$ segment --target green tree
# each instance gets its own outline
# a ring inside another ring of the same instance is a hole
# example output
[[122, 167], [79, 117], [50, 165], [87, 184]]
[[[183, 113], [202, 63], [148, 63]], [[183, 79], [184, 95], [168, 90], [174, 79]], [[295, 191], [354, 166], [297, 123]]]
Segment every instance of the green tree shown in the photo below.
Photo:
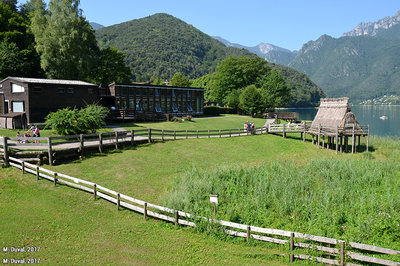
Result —
[[172, 79], [171, 79], [169, 84], [172, 86], [185, 87], [190, 87], [190, 80], [186, 77], [181, 74], [182, 73], [176, 72], [178, 73], [175, 73]]
[[27, 32], [28, 26], [28, 22], [17, 14], [11, 11], [8, 5], [6, 6], [0, 3], [0, 79], [9, 76], [28, 76], [41, 77], [41, 70], [39, 62], [39, 58], [32, 44], [33, 42], [33, 35]]
[[17, 0], [0, 0], [0, 4], [3, 4], [4, 6], [8, 6], [13, 13], [17, 13], [18, 9], [17, 11]]
[[244, 56], [240, 57], [234, 57], [230, 56], [219, 64], [217, 68], [217, 71], [213, 77], [214, 81], [213, 87], [210, 92], [210, 96], [220, 103], [226, 103], [226, 98], [229, 93], [236, 90], [241, 89], [253, 84], [256, 84], [258, 80], [270, 70], [269, 66], [266, 65], [266, 61], [259, 57], [249, 58]]
[[229, 93], [226, 98], [226, 105], [233, 108], [238, 108], [240, 104], [240, 96], [243, 91], [244, 90], [234, 90]]
[[198, 88], [204, 88], [205, 90], [204, 97], [205, 101], [215, 101], [215, 100], [211, 94], [214, 81], [213, 78], [214, 73], [212, 73], [196, 79], [192, 80], [191, 81], [191, 87]]
[[265, 104], [266, 109], [273, 109], [276, 107], [287, 107], [292, 99], [291, 90], [286, 84], [283, 76], [275, 69], [273, 69], [258, 82], [259, 85], [264, 96]]
[[125, 65], [125, 56], [122, 52], [118, 52], [118, 49], [114, 47], [108, 47], [101, 50], [99, 62], [97, 66], [91, 74], [91, 79], [93, 83], [107, 85], [114, 82], [125, 83], [129, 83], [131, 73], [130, 68]]
[[42, 0], [34, 0], [35, 9], [31, 21], [31, 29], [35, 36], [36, 45], [35, 47], [41, 58], [41, 65], [44, 70], [47, 77], [49, 78], [70, 79], [85, 80], [90, 76], [90, 72], [94, 69], [97, 64], [99, 53], [99, 49], [95, 37], [94, 32], [88, 21], [82, 15], [82, 11], [79, 7], [80, 0], [50, 0], [48, 10], [44, 9]]
[[239, 108], [244, 111], [250, 112], [252, 116], [255, 114], [259, 114], [265, 110], [265, 101], [264, 96], [260, 88], [259, 90], [255, 85], [249, 85], [243, 90], [239, 97]]

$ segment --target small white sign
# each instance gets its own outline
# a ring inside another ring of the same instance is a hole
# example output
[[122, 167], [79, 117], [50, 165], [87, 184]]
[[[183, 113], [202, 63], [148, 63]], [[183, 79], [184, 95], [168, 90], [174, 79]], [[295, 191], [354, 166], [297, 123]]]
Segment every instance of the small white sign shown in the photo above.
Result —
[[210, 202], [216, 204], [218, 204], [218, 196], [216, 195], [210, 195]]

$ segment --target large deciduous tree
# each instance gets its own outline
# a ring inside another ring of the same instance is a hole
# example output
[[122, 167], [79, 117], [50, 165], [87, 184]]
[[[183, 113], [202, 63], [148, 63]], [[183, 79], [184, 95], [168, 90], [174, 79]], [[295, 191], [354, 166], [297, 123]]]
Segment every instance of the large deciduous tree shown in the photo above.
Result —
[[287, 107], [292, 99], [291, 91], [290, 87], [286, 84], [283, 76], [275, 69], [274, 69], [268, 73], [258, 82], [259, 86], [261, 90], [264, 95], [265, 103], [265, 108], [269, 109], [273, 109], [276, 107]]
[[217, 67], [217, 71], [213, 77], [214, 81], [213, 87], [210, 93], [210, 97], [217, 101], [221, 103], [225, 103], [227, 99], [226, 98], [231, 92], [237, 90], [242, 89], [250, 85], [255, 84], [260, 80], [262, 76], [266, 74], [270, 69], [266, 64], [265, 60], [259, 57], [250, 58], [246, 57], [234, 57], [230, 56], [219, 64]]
[[4, 78], [8, 76], [28, 76], [41, 77], [41, 71], [39, 63], [39, 58], [32, 44], [33, 42], [33, 35], [27, 32], [28, 26], [28, 22], [16, 13], [12, 12], [9, 6], [0, 2], [0, 78]]
[[254, 85], [250, 85], [245, 88], [241, 93], [239, 97], [239, 108], [245, 111], [250, 112], [252, 116], [255, 114], [259, 114], [265, 110], [265, 101], [264, 96], [261, 90]]
[[92, 78], [91, 77], [92, 82], [99, 84], [107, 85], [113, 82], [125, 83], [129, 83], [130, 79], [131, 71], [129, 67], [125, 65], [125, 56], [122, 52], [118, 52], [118, 49], [114, 47], [108, 47], [101, 50], [100, 55], [99, 62], [94, 70], [91, 74]]
[[36, 45], [35, 47], [41, 58], [41, 65], [45, 72], [48, 78], [69, 79], [86, 80], [97, 63], [99, 55], [99, 50], [93, 30], [86, 18], [82, 14], [82, 10], [79, 8], [80, 0], [50, 0], [48, 10], [45, 10], [44, 5], [42, 0], [33, 0], [35, 8], [31, 21], [31, 29], [35, 36]]
[[175, 73], [172, 79], [171, 79], [169, 84], [172, 86], [185, 87], [190, 87], [190, 80], [186, 77], [181, 74], [182, 73], [176, 72], [178, 73]]

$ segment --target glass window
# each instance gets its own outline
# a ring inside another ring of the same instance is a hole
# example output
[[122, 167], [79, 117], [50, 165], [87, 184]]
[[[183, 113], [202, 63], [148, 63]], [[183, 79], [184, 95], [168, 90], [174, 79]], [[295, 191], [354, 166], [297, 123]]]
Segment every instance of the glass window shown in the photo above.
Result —
[[142, 106], [140, 100], [136, 100], [136, 110], [141, 111], [142, 110]]
[[160, 105], [157, 103], [156, 102], [155, 107], [156, 112], [162, 112]]
[[88, 90], [88, 94], [94, 94], [95, 92], [93, 88], [89, 88]]
[[187, 93], [187, 97], [191, 97], [191, 91], [188, 90]]
[[172, 107], [173, 112], [178, 112], [178, 108], [175, 102], [173, 102]]
[[176, 97], [175, 92], [175, 90], [172, 90], [172, 97]]
[[20, 93], [25, 91], [25, 88], [23, 86], [16, 84], [12, 83], [12, 93]]
[[134, 95], [134, 88], [129, 88], [129, 95], [132, 96]]
[[58, 88], [58, 93], [65, 93], [65, 88]]
[[190, 113], [191, 112], [193, 111], [190, 103], [188, 101], [187, 105], [187, 109]]
[[22, 101], [18, 101], [20, 102], [12, 102], [13, 113], [14, 112], [24, 112], [24, 102]]
[[124, 87], [122, 89], [122, 94], [123, 96], [127, 96], [128, 94], [128, 88]]
[[75, 88], [68, 88], [68, 93], [75, 93]]
[[115, 87], [115, 94], [116, 96], [120, 96], [121, 95], [120, 91], [120, 87]]
[[159, 95], [159, 90], [157, 89], [155, 89], [155, 96], [159, 96], [160, 94]]
[[34, 87], [34, 93], [42, 93], [43, 92], [43, 88], [41, 87]]

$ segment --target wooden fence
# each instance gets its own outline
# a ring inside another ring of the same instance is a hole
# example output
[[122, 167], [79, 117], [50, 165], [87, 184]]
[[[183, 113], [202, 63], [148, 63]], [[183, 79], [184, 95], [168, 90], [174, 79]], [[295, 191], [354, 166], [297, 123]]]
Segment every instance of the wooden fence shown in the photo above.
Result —
[[[119, 149], [121, 145], [129, 145], [133, 146], [136, 142], [151, 142], [156, 139], [161, 140], [170, 140], [196, 138], [205, 138], [228, 137], [240, 136], [252, 134], [260, 134], [268, 131], [265, 127], [254, 128], [254, 132], [248, 132], [243, 129], [204, 130], [191, 131], [189, 130], [173, 131], [169, 130], [147, 129], [124, 131], [101, 133], [74, 135], [70, 136], [48, 137], [42, 137], [38, 138], [32, 137], [0, 137], [0, 146], [3, 146], [6, 152], [4, 156], [6, 165], [9, 163], [7, 158], [11, 155], [20, 156], [25, 156], [24, 161], [38, 163], [39, 165], [47, 161], [50, 165], [54, 165], [60, 160], [83, 157], [86, 152], [103, 152], [107, 149]], [[15, 152], [10, 154], [9, 148], [23, 149], [28, 147], [40, 150], [48, 150], [45, 155], [43, 151], [29, 152]], [[35, 141], [40, 141], [40, 143], [35, 143]]]
[[[392, 266], [400, 266], [400, 262], [392, 261], [373, 257], [369, 253], [373, 252], [383, 254], [396, 255], [400, 260], [400, 251], [352, 242], [345, 243], [344, 241], [330, 238], [276, 229], [272, 229], [240, 224], [227, 221], [211, 219], [204, 217], [195, 217], [191, 214], [184, 212], [160, 206], [136, 199], [104, 187], [98, 184], [52, 171], [23, 161], [9, 156], [9, 164], [21, 170], [23, 174], [26, 172], [35, 175], [37, 180], [41, 178], [46, 179], [54, 183], [54, 186], [62, 184], [77, 188], [93, 194], [94, 199], [101, 198], [116, 204], [118, 210], [123, 207], [138, 213], [143, 214], [144, 219], [151, 217], [174, 223], [176, 225], [182, 225], [196, 227], [195, 219], [203, 219], [211, 223], [217, 223], [225, 227], [225, 232], [229, 235], [246, 238], [247, 242], [252, 239], [280, 244], [289, 244], [289, 259], [292, 263], [295, 259], [310, 260], [332, 265], [357, 265], [347, 260], [364, 262]], [[298, 254], [297, 248], [316, 251], [322, 253], [330, 258], [318, 257], [314, 255]], [[357, 253], [365, 250], [368, 254]], [[275, 238], [270, 236], [277, 236], [280, 238]], [[334, 260], [330, 257], [336, 257]]]

